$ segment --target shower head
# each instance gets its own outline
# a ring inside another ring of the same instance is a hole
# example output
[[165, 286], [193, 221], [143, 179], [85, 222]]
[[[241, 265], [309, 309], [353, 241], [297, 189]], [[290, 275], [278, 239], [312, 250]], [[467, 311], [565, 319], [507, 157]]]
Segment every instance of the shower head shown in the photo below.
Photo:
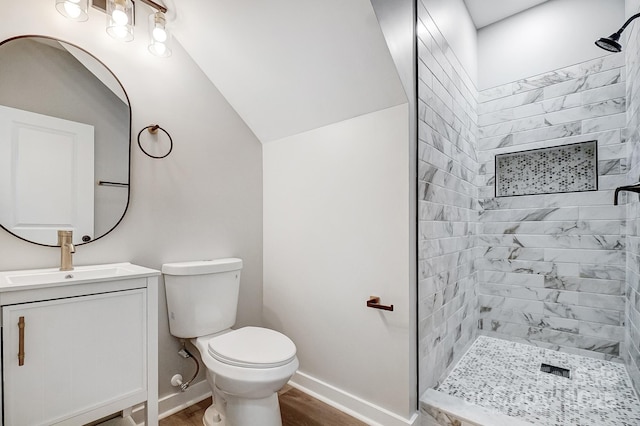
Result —
[[594, 43], [601, 48], [610, 52], [622, 52], [622, 45], [618, 42], [622, 33], [625, 29], [630, 23], [630, 22], [639, 17], [640, 17], [640, 13], [638, 13], [629, 18], [619, 30], [615, 33], [610, 36], [605, 38], [601, 38]]
[[597, 46], [605, 50], [612, 52], [622, 52], [622, 46], [618, 42], [620, 35], [619, 33], [615, 33], [610, 36], [605, 38], [601, 38], [595, 42]]

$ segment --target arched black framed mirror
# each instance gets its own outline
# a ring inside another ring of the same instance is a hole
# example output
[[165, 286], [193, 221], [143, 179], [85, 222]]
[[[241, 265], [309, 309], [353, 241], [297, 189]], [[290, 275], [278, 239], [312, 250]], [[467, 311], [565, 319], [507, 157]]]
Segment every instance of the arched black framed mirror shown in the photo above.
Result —
[[67, 42], [44, 36], [22, 36], [4, 40], [0, 46], [0, 226], [18, 238], [40, 245], [57, 246], [57, 229], [74, 230], [74, 244], [78, 245], [97, 240], [115, 228], [123, 218], [129, 203], [131, 112], [129, 99], [120, 81], [102, 62], [85, 50]]

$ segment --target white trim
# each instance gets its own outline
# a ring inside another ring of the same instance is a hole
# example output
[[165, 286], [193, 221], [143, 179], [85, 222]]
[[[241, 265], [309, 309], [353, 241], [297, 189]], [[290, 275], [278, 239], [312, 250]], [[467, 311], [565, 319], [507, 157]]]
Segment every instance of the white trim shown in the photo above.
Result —
[[[203, 380], [192, 385], [184, 392], [178, 392], [164, 396], [159, 401], [159, 419], [163, 419], [172, 415], [203, 400], [211, 397], [212, 393], [207, 381]], [[134, 408], [132, 416], [137, 425], [144, 425], [144, 406], [140, 405]]]
[[[288, 384], [307, 394], [366, 423], [371, 426], [417, 426], [420, 413], [416, 412], [409, 419], [405, 418], [344, 391], [301, 372], [297, 372]], [[159, 419], [164, 419], [211, 396], [211, 391], [207, 381], [203, 380], [191, 386], [184, 392], [178, 392], [162, 397], [159, 402]], [[135, 408], [132, 416], [137, 425], [144, 425], [144, 406], [140, 405]]]
[[158, 358], [159, 354], [158, 345], [158, 276], [147, 277], [146, 299], [147, 305], [146, 307], [147, 313], [146, 323], [147, 327], [146, 333], [147, 339], [146, 345], [147, 355], [147, 394], [145, 417], [147, 426], [153, 425], [158, 422]]
[[304, 373], [297, 371], [289, 383], [292, 386], [327, 404], [332, 406], [372, 426], [416, 426], [420, 415], [417, 411], [408, 419], [360, 398]]
[[426, 415], [433, 419], [440, 418], [442, 413], [445, 413], [448, 420], [447, 424], [454, 424], [454, 420], [464, 424], [502, 426], [534, 426], [534, 424], [521, 419], [502, 414], [496, 411], [475, 405], [464, 400], [432, 389], [427, 389], [421, 398], [421, 406]]

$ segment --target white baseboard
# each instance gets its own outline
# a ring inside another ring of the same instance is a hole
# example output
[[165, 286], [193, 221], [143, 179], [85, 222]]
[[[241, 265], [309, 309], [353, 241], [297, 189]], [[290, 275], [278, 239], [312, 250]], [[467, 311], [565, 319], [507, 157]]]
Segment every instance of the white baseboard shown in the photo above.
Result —
[[304, 373], [297, 371], [289, 383], [292, 386], [327, 404], [332, 406], [372, 426], [414, 426], [418, 424], [419, 414], [417, 411], [409, 418], [405, 418], [333, 386]]
[[[327, 404], [332, 406], [372, 426], [417, 426], [419, 415], [417, 411], [408, 419], [398, 415], [306, 374], [298, 371], [288, 384]], [[178, 392], [162, 397], [159, 401], [159, 418], [163, 419], [203, 400], [211, 397], [211, 391], [207, 381], [203, 380], [191, 386], [184, 392]], [[144, 406], [140, 405], [134, 409], [132, 416], [137, 425], [144, 425]]]
[[[206, 380], [203, 380], [192, 385], [184, 392], [177, 392], [160, 398], [159, 403], [159, 419], [163, 419], [203, 400], [212, 396], [211, 390]], [[144, 425], [144, 406], [140, 405], [134, 409], [132, 416], [137, 425]]]

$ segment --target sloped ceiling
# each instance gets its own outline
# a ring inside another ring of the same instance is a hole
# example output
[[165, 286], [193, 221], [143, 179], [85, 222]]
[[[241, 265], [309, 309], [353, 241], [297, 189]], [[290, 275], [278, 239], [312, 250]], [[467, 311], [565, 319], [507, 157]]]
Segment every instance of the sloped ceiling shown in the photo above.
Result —
[[272, 141], [364, 114], [404, 103], [407, 99], [371, 4], [369, 0], [181, 0], [173, 2], [176, 13], [172, 26], [175, 37], [216, 86], [262, 142]]
[[540, 4], [549, 0], [464, 0], [468, 10], [477, 29], [479, 29]]

